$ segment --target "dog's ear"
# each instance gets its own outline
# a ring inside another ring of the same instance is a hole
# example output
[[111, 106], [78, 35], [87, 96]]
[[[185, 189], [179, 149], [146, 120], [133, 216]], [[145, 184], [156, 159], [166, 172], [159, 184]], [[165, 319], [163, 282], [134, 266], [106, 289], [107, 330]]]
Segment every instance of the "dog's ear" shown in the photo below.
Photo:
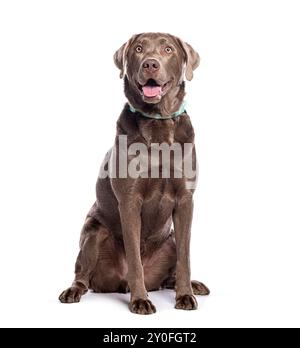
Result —
[[135, 35], [131, 37], [131, 38], [128, 42], [122, 45], [120, 49], [115, 52], [114, 56], [114, 60], [115, 64], [120, 70], [120, 78], [122, 79], [124, 77], [126, 68], [126, 63], [127, 59], [128, 51], [130, 47], [135, 40], [138, 35]]
[[199, 66], [200, 62], [200, 57], [198, 53], [194, 50], [192, 46], [185, 42], [180, 39], [178, 39], [179, 44], [181, 47], [183, 51], [185, 58], [186, 67], [185, 74], [187, 81], [191, 81], [193, 77], [193, 71]]

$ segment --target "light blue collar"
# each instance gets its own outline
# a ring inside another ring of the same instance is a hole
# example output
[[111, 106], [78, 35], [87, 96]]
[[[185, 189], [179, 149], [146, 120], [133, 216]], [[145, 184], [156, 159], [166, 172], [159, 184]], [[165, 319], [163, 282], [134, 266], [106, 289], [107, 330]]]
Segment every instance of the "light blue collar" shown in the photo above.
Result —
[[133, 113], [137, 113], [147, 118], [161, 120], [173, 119], [179, 117], [186, 112], [185, 107], [186, 109], [186, 102], [184, 101], [181, 105], [180, 109], [176, 112], [170, 115], [165, 117], [160, 114], [153, 114], [153, 115], [145, 113], [139, 110], [134, 108], [131, 104], [127, 104], [129, 105], [129, 110]]

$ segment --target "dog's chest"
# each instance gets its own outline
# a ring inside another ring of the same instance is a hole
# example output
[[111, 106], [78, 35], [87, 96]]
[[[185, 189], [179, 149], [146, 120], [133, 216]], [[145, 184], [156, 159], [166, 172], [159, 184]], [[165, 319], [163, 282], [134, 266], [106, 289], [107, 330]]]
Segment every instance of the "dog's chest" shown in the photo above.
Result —
[[157, 143], [159, 144], [164, 143], [172, 144], [174, 141], [176, 126], [174, 120], [163, 120], [165, 121], [157, 120], [142, 120], [140, 123], [140, 132], [142, 136], [146, 141], [147, 145], [150, 146]]
[[152, 234], [162, 230], [170, 220], [173, 211], [175, 207], [177, 196], [176, 192], [171, 181], [166, 179], [161, 179], [157, 180], [151, 180], [150, 184], [146, 193], [144, 197], [142, 208], [142, 223], [144, 232], [148, 234]]

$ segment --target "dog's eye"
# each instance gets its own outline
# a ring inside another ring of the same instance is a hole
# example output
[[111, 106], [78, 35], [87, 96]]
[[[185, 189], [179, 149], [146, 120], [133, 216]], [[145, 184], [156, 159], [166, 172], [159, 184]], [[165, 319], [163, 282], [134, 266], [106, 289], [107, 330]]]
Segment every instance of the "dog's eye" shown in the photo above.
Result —
[[166, 47], [165, 50], [165, 51], [167, 54], [171, 54], [173, 51], [174, 50], [170, 47]]
[[135, 50], [136, 50], [137, 53], [142, 53], [143, 49], [141, 45], [137, 46]]

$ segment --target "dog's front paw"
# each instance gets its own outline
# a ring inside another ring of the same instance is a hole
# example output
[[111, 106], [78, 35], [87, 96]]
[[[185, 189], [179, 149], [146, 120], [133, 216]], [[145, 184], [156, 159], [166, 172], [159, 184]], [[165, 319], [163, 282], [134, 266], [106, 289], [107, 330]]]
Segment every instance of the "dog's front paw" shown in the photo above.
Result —
[[210, 290], [202, 283], [197, 281], [193, 281], [191, 282], [192, 288], [194, 295], [204, 296], [208, 296], [210, 294]]
[[80, 302], [81, 296], [83, 295], [83, 291], [80, 288], [76, 287], [71, 287], [66, 290], [59, 296], [59, 300], [63, 303], [68, 303], [68, 304], [72, 303], [76, 303]]
[[155, 307], [150, 300], [147, 300], [139, 299], [133, 301], [129, 304], [129, 308], [132, 313], [143, 315], [147, 315], [156, 313], [156, 309]]
[[195, 297], [192, 295], [184, 295], [182, 296], [178, 296], [180, 297], [176, 298], [176, 304], [175, 308], [177, 309], [186, 310], [196, 310], [198, 307], [197, 301]]

